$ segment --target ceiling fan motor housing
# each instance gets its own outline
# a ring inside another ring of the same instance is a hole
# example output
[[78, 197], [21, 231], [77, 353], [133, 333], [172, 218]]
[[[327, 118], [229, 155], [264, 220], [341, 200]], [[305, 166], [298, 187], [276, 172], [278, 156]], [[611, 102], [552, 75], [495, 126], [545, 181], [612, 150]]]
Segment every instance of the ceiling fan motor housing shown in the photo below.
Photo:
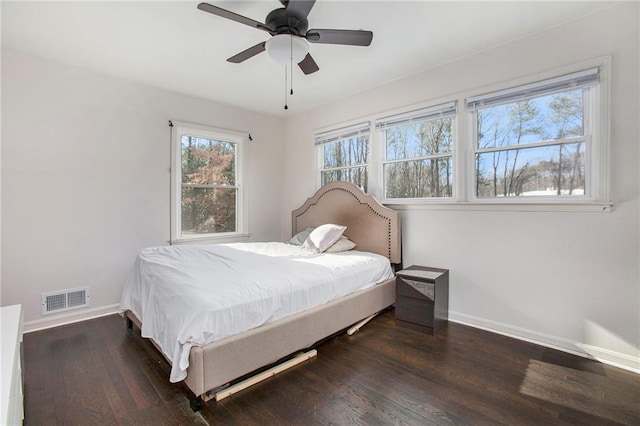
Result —
[[265, 24], [277, 34], [291, 34], [299, 36], [304, 36], [308, 29], [308, 22], [307, 18], [299, 14], [297, 14], [284, 8], [279, 8], [270, 12], [265, 19]]

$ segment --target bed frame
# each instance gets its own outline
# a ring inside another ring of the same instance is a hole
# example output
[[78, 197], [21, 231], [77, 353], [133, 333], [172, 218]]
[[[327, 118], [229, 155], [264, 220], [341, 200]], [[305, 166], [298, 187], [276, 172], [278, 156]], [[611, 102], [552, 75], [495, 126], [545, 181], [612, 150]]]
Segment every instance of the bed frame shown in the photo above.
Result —
[[[199, 347], [191, 347], [187, 375], [184, 382], [190, 390], [191, 407], [196, 411], [201, 408], [204, 401], [214, 398], [216, 394], [238, 379], [260, 370], [301, 350], [310, 348], [319, 341], [351, 326], [360, 321], [355, 330], [377, 313], [395, 303], [395, 280], [391, 279], [373, 287], [350, 294], [345, 297], [242, 333]], [[388, 257], [393, 265], [401, 264], [401, 233], [399, 213], [383, 206], [352, 184], [344, 182], [332, 182], [322, 187], [299, 208], [292, 212], [292, 236], [305, 229], [327, 223], [334, 223], [347, 226], [344, 235], [356, 243], [356, 249], [375, 253]], [[126, 314], [129, 326], [134, 323], [141, 328], [141, 321], [128, 310]]]

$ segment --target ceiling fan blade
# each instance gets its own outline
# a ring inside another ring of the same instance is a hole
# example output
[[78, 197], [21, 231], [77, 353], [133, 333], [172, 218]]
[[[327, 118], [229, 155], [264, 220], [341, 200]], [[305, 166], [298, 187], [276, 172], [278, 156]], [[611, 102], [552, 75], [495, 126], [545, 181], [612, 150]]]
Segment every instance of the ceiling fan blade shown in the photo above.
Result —
[[315, 0], [289, 0], [286, 9], [287, 12], [295, 16], [302, 16], [306, 18], [315, 4]]
[[262, 42], [245, 50], [227, 59], [228, 62], [235, 63], [240, 63], [256, 55], [265, 51], [266, 42]]
[[274, 31], [263, 23], [262, 23], [227, 10], [207, 3], [202, 3], [198, 4], [197, 8], [203, 11], [237, 22], [259, 29], [272, 33]]
[[308, 41], [313, 43], [332, 44], [363, 46], [370, 46], [374, 34], [370, 31], [360, 30], [348, 30], [326, 29], [312, 29], [307, 32], [305, 36]]
[[307, 54], [304, 59], [300, 62], [298, 64], [300, 68], [306, 76], [307, 75], [313, 73], [319, 70], [318, 66], [310, 54]]

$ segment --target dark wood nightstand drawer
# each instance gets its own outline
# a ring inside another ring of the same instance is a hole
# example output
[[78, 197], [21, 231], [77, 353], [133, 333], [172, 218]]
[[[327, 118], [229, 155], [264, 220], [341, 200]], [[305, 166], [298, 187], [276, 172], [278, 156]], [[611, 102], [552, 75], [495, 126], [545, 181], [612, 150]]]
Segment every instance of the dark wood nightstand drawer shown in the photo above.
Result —
[[397, 295], [426, 300], [433, 302], [434, 300], [435, 284], [433, 283], [417, 281], [406, 277], [398, 276], [397, 290]]
[[434, 306], [433, 304], [422, 300], [409, 297], [397, 296], [396, 301], [396, 318], [405, 321], [428, 327], [433, 328]]

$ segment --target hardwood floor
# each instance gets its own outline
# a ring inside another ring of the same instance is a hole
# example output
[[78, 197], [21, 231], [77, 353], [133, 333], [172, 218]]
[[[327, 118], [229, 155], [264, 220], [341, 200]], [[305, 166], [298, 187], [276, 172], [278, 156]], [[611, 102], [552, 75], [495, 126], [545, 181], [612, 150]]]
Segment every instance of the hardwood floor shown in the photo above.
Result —
[[408, 424], [511, 425], [640, 424], [640, 376], [611, 366], [450, 322], [435, 337], [395, 326], [394, 313], [391, 309], [374, 320], [353, 336], [339, 335], [318, 346], [318, 357], [220, 402], [208, 402], [199, 414], [192, 412], [182, 385], [168, 383], [169, 366], [148, 341], [141, 338], [137, 329], [128, 333], [123, 319], [116, 315], [24, 335], [25, 397], [25, 425], [161, 425], [254, 424], [267, 425], [290, 424]]

